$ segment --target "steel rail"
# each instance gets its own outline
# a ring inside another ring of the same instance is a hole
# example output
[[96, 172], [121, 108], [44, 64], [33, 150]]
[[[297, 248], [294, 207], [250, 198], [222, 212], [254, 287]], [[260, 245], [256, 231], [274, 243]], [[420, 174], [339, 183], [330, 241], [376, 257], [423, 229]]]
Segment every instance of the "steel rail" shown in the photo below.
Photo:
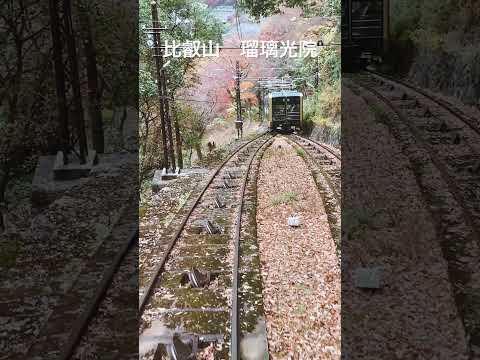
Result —
[[424, 90], [404, 81], [382, 73], [376, 71], [370, 70], [366, 70], [366, 72], [388, 81], [399, 84], [413, 91], [418, 93], [431, 101], [435, 103], [447, 111], [452, 115], [458, 118], [468, 126], [469, 126], [471, 130], [480, 135], [480, 124], [476, 124], [474, 123], [476, 120], [459, 109], [455, 108], [453, 104], [445, 103], [444, 100], [435, 98], [433, 95], [429, 94]]
[[231, 328], [231, 360], [236, 360], [240, 359], [239, 348], [239, 339], [240, 337], [238, 316], [239, 318], [238, 297], [239, 269], [240, 247], [241, 228], [242, 224], [241, 220], [243, 211], [244, 197], [252, 164], [258, 152], [263, 148], [270, 143], [271, 138], [270, 138], [257, 148], [250, 158], [240, 192], [240, 202], [237, 209], [236, 224], [234, 238], [234, 254], [232, 290]]
[[480, 239], [480, 235], [474, 224], [473, 216], [464, 204], [467, 202], [465, 196], [462, 195], [462, 192], [459, 188], [443, 163], [444, 161], [437, 158], [431, 146], [425, 141], [420, 133], [402, 113], [396, 107], [391, 101], [379, 92], [368, 85], [355, 83], [356, 85], [368, 91], [381, 101], [397, 116], [400, 121], [406, 125], [411, 133], [418, 142], [420, 144], [428, 151], [431, 161], [434, 165], [441, 173], [448, 187], [450, 192], [461, 208], [463, 216], [475, 237], [475, 238]]
[[[365, 89], [386, 105], [395, 115], [401, 122], [405, 124], [413, 136], [418, 142], [429, 154], [430, 160], [440, 173], [444, 180], [450, 193], [459, 206], [465, 223], [470, 229], [472, 238], [479, 243], [480, 235], [474, 223], [473, 216], [465, 204], [467, 201], [466, 197], [462, 195], [462, 191], [459, 188], [443, 163], [444, 161], [437, 158], [432, 150], [432, 147], [424, 140], [415, 127], [396, 107], [391, 101], [379, 92], [370, 86], [355, 82], [356, 86]], [[464, 293], [460, 295], [455, 295], [455, 298], [460, 297], [462, 300], [455, 299], [457, 306], [458, 311], [462, 314], [462, 323], [464, 330], [468, 336], [470, 336], [467, 327], [464, 310], [460, 310], [458, 303], [463, 301]], [[440, 228], [443, 225], [435, 219], [436, 227]], [[468, 343], [469, 353], [472, 354], [472, 344]], [[470, 355], [469, 359], [473, 359], [471, 355]]]
[[341, 155], [338, 154], [327, 146], [326, 145], [309, 138], [297, 135], [294, 135], [297, 137], [304, 140], [311, 142], [316, 145], [320, 147], [321, 147], [332, 155], [337, 159], [341, 161]]
[[93, 298], [79, 317], [69, 336], [68, 342], [61, 353], [58, 359], [61, 360], [68, 360], [71, 358], [91, 320], [96, 313], [106, 293], [112, 282], [113, 278], [117, 272], [123, 260], [132, 246], [139, 241], [139, 231], [137, 227], [130, 236], [129, 239], [120, 250], [115, 257], [111, 266], [105, 271], [101, 282]]
[[[341, 231], [340, 227], [341, 219], [341, 178], [337, 180], [340, 186], [336, 187], [336, 176], [331, 174], [328, 170], [324, 169], [318, 162], [311, 150], [304, 145], [297, 139], [289, 137], [289, 141], [305, 151], [305, 152], [310, 158], [312, 165], [305, 159], [307, 166], [313, 171], [312, 167], [320, 173], [324, 181], [324, 183], [317, 181], [317, 177], [313, 176], [317, 188], [324, 202], [324, 205], [331, 236], [336, 246], [338, 264], [341, 268]], [[335, 207], [338, 211], [338, 212], [326, 206], [326, 202], [329, 202], [330, 200], [335, 202]], [[321, 148], [332, 154], [329, 148], [324, 146], [320, 143], [313, 141], [315, 144], [320, 145]], [[340, 164], [340, 171], [341, 169], [341, 159], [338, 155], [334, 154]], [[305, 140], [313, 140], [300, 136], [295, 137]]]
[[174, 234], [158, 265], [155, 267], [154, 273], [147, 286], [145, 291], [139, 301], [139, 315], [141, 316], [150, 297], [157, 281], [162, 272], [166, 262], [168, 259], [173, 248], [184, 229], [185, 225], [202, 198], [204, 194], [210, 186], [217, 175], [230, 160], [243, 149], [248, 146], [253, 142], [270, 133], [268, 132], [254, 138], [241, 146], [227, 157], [222, 163], [214, 172], [210, 177], [198, 196], [197, 197], [187, 213], [184, 217], [180, 225]]
[[[328, 186], [332, 192], [334, 197], [338, 204], [342, 203], [341, 202], [341, 194], [337, 190], [333, 183], [334, 183], [333, 177], [326, 171], [321, 169], [321, 166], [318, 166], [318, 168], [326, 182]], [[319, 146], [327, 151], [331, 154], [335, 156], [337, 160], [341, 162], [341, 158], [336, 154], [335, 154], [329, 149], [321, 144], [307, 138], [297, 135], [297, 138], [304, 140], [308, 140]], [[290, 138], [288, 139], [301, 148], [306, 151], [315, 163], [318, 162], [310, 151], [310, 149], [308, 149], [297, 140]]]

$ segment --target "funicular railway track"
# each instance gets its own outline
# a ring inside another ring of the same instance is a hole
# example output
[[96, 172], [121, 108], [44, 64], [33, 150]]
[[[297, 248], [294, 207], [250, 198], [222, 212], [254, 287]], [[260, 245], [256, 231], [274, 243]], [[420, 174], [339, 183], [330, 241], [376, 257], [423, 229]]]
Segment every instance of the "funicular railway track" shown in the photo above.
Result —
[[402, 80], [394, 78], [394, 77], [371, 70], [366, 70], [366, 72], [376, 77], [379, 81], [390, 82], [404, 87], [410, 90], [414, 93], [417, 93], [434, 103], [448, 112], [453, 116], [459, 118], [474, 131], [478, 133], [480, 130], [480, 119], [476, 119], [473, 117], [467, 114], [462, 110], [453, 104], [418, 87], [412, 84]]
[[[140, 293], [139, 311], [142, 315], [140, 327], [140, 357], [145, 359], [170, 357], [179, 359], [194, 358], [203, 352], [207, 352], [216, 359], [239, 359], [239, 346], [240, 332], [239, 317], [241, 304], [239, 300], [240, 264], [240, 239], [242, 235], [242, 214], [244, 214], [244, 196], [254, 162], [266, 148], [273, 136], [269, 134], [265, 134], [248, 142], [232, 153], [213, 173], [192, 204], [169, 243], [146, 286]], [[161, 339], [153, 344], [149, 342], [150, 332]]]
[[292, 135], [287, 138], [308, 155], [304, 159], [310, 167], [319, 191], [323, 199], [332, 236], [337, 246], [337, 252], [340, 256], [340, 234], [341, 213], [340, 209], [341, 205], [341, 154], [339, 150], [327, 145], [308, 138], [296, 135]]
[[377, 119], [388, 127], [394, 138], [402, 144], [403, 151], [408, 157], [418, 185], [421, 189], [436, 226], [437, 235], [447, 262], [450, 280], [453, 286], [454, 298], [469, 341], [470, 359], [480, 357], [480, 315], [477, 310], [480, 303], [480, 295], [477, 290], [480, 260], [480, 146], [480, 122], [468, 116], [455, 107], [405, 82], [376, 73], [366, 72], [348, 80], [348, 86], [355, 93], [360, 96], [375, 110]]
[[[145, 291], [140, 295], [139, 312], [147, 314], [141, 327], [144, 331], [145, 324], [157, 321], [159, 317], [170, 317], [169, 325], [173, 325], [187, 344], [187, 350], [178, 347], [179, 342], [171, 344], [167, 341], [154, 349], [155, 358], [175, 351], [178, 359], [187, 358], [185, 352], [195, 351], [210, 343], [224, 344], [215, 350], [215, 358], [240, 359], [239, 353], [241, 333], [240, 317], [245, 316], [242, 309], [242, 294], [239, 295], [240, 272], [240, 240], [242, 236], [242, 217], [246, 217], [244, 199], [248, 183], [255, 182], [251, 175], [252, 167], [260, 162], [261, 154], [273, 138], [269, 133], [249, 141], [231, 154], [214, 172], [181, 222]], [[48, 330], [47, 346], [43, 341], [30, 348], [30, 354], [52, 356], [57, 359], [67, 360], [75, 357], [99, 311], [116, 279], [121, 278], [119, 271], [131, 254], [137, 254], [138, 230], [123, 237], [121, 244], [111, 256], [108, 266], [104, 267], [94, 292], [86, 301], [82, 311], [63, 324], [62, 331]], [[330, 175], [338, 184], [335, 191], [339, 191], [338, 169], [340, 157], [335, 150], [310, 140], [298, 137], [295, 141], [303, 147], [317, 159], [319, 166], [330, 168]], [[209, 284], [201, 284], [209, 281], [232, 292], [227, 301], [208, 289]], [[116, 345], [106, 340], [94, 340], [100, 347], [111, 346], [113, 350]], [[173, 303], [169, 297], [168, 288], [180, 290]], [[193, 315], [192, 319], [175, 321], [174, 317], [186, 313]], [[188, 292], [201, 298], [205, 289], [206, 304], [185, 293]], [[212, 326], [223, 331], [211, 332], [201, 330]], [[79, 295], [73, 292], [69, 297], [73, 300]], [[188, 241], [200, 239], [203, 245]], [[94, 333], [89, 335], [89, 341], [96, 337]], [[99, 255], [91, 261], [99, 262]], [[53, 338], [62, 339], [54, 343]], [[322, 149], [319, 154], [314, 149]], [[214, 216], [206, 215], [213, 211]], [[210, 243], [204, 242], [209, 237]]]
[[325, 144], [309, 138], [303, 137], [296, 135], [295, 137], [304, 141], [308, 144], [309, 143], [319, 148], [321, 148], [321, 150], [325, 151], [335, 158], [336, 160], [341, 161], [341, 154], [340, 150], [330, 145]]
[[[48, 323], [41, 333], [37, 342], [30, 347], [28, 356], [33, 357], [64, 360], [82, 357], [80, 348], [88, 343], [87, 347], [92, 345], [101, 354], [111, 353], [111, 358], [116, 358], [118, 349], [123, 347], [126, 352], [132, 350], [132, 344], [138, 343], [131, 338], [120, 344], [118, 339], [111, 339], [96, 335], [95, 322], [100, 318], [102, 322], [104, 315], [99, 313], [99, 309], [115, 297], [130, 296], [131, 290], [125, 290], [123, 294], [112, 294], [119, 289], [126, 278], [139, 275], [134, 271], [138, 260], [138, 246], [139, 233], [137, 228], [133, 229], [131, 224], [135, 224], [139, 213], [134, 209], [127, 206], [118, 224], [117, 229], [104, 242], [105, 250], [101, 247], [85, 267], [72, 289], [66, 296], [56, 311], [51, 315]], [[267, 144], [271, 136], [266, 134], [247, 142], [234, 151], [231, 155], [213, 174], [178, 229], [172, 242], [172, 249], [194, 211], [202, 201], [204, 193], [213, 187], [217, 190], [221, 188], [226, 190], [241, 189], [240, 205], [237, 209], [237, 224], [233, 241], [238, 245], [241, 224], [238, 217], [242, 210], [242, 200], [250, 167], [258, 151]], [[121, 332], [122, 321], [126, 328], [130, 329], [133, 323], [125, 323], [137, 319], [137, 313], [128, 314], [124, 312], [120, 314], [107, 314], [107, 321], [116, 321], [111, 327]], [[141, 313], [151, 297], [144, 292], [141, 298], [139, 309]], [[151, 291], [164, 271], [163, 267], [157, 268], [157, 278], [150, 280]], [[222, 209], [228, 206], [229, 200], [216, 197], [213, 202], [218, 201]], [[244, 172], [242, 187], [237, 185], [238, 176], [234, 172]], [[238, 323], [232, 327], [232, 339], [238, 339]], [[233, 302], [231, 314], [239, 314], [238, 305]], [[162, 266], [171, 257], [169, 252], [162, 260]], [[233, 281], [238, 283], [238, 272], [234, 271]], [[93, 278], [95, 278], [95, 288], [88, 289]], [[232, 169], [232, 162], [239, 171], [228, 171]], [[85, 297], [82, 301], [82, 306], [78, 307], [80, 297]], [[238, 322], [238, 318], [232, 315], [231, 319]], [[212, 278], [221, 274], [213, 272]], [[235, 256], [238, 263], [238, 248]], [[213, 336], [212, 340], [217, 340], [219, 336]], [[218, 184], [220, 175], [224, 176]], [[109, 242], [116, 245], [108, 246]], [[93, 324], [94, 331], [90, 332]]]
[[340, 151], [330, 146], [305, 137], [296, 136], [289, 138], [305, 150], [313, 157], [314, 161], [318, 164], [318, 168], [324, 173], [330, 183], [330, 186], [334, 195], [339, 203], [341, 195], [341, 156]]
[[[129, 351], [136, 342], [131, 339], [120, 345], [117, 339], [91, 336], [87, 342], [85, 337], [92, 324], [101, 316], [98, 311], [104, 305], [106, 299], [114, 303], [125, 295], [131, 292], [122, 285], [126, 279], [137, 275], [131, 271], [135, 270], [138, 257], [137, 245], [139, 236], [137, 225], [138, 211], [130, 207], [126, 207], [111, 233], [107, 236], [94, 255], [87, 262], [75, 281], [74, 285], [64, 297], [58, 306], [50, 316], [37, 341], [29, 349], [26, 358], [66, 360], [83, 357], [80, 348], [82, 341], [94, 347], [97, 353], [107, 359], [117, 356], [113, 350], [123, 346]], [[110, 320], [116, 321], [116, 325], [111, 324], [113, 332], [118, 331], [117, 337], [123, 331], [121, 323], [128, 328], [136, 319], [136, 314], [124, 312], [120, 315], [113, 315]], [[111, 352], [112, 357], [103, 355]]]

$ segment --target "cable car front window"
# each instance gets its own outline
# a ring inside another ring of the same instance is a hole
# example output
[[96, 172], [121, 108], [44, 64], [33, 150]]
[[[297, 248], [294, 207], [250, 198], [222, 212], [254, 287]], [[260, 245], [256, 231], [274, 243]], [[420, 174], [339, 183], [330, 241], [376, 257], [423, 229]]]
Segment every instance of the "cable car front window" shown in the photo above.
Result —
[[285, 98], [281, 97], [277, 98], [273, 98], [272, 101], [272, 115], [275, 116], [285, 116], [286, 112], [285, 111]]
[[300, 112], [300, 98], [298, 97], [291, 97], [287, 98], [287, 112], [290, 113], [295, 113]]

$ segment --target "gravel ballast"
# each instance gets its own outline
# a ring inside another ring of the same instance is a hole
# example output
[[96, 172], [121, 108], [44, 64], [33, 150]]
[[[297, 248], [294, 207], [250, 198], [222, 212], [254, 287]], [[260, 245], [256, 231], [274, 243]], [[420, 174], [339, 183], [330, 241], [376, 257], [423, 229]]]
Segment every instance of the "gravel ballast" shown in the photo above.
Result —
[[[284, 138], [279, 137], [265, 153], [260, 169], [258, 184], [257, 228], [260, 251], [266, 320], [270, 355], [274, 359], [340, 359], [340, 276], [339, 261], [329, 228], [323, 202], [308, 168], [304, 161]], [[288, 226], [288, 218], [293, 215], [298, 216], [301, 222], [299, 227]]]
[[[368, 104], [348, 87], [342, 87], [342, 165], [344, 169], [342, 179], [342, 352], [355, 359], [435, 359], [462, 360], [468, 358], [465, 332], [454, 302], [448, 271], [448, 265], [443, 256], [439, 236], [436, 230], [434, 218], [429, 211], [403, 142], [392, 133], [377, 104]], [[382, 267], [382, 288], [378, 290], [358, 289], [355, 279], [355, 270], [361, 267], [371, 268]], [[443, 185], [431, 177], [432, 191]], [[425, 159], [421, 166], [429, 164]]]

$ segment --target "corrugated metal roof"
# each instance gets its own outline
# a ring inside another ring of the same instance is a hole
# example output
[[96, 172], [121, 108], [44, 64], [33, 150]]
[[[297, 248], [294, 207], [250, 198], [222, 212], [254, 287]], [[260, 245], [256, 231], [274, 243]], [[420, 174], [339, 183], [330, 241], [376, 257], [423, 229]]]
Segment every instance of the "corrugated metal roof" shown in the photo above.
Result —
[[302, 96], [304, 95], [300, 92], [288, 90], [283, 90], [285, 91], [280, 91], [272, 92], [269, 94], [273, 97], [271, 98], [282, 97], [298, 96]]

